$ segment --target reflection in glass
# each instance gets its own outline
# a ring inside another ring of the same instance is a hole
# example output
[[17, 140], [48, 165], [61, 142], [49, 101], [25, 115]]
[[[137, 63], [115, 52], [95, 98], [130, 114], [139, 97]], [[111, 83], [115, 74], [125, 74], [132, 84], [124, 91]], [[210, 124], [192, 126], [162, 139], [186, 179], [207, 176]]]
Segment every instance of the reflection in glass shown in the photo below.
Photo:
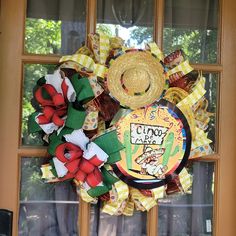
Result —
[[52, 1], [42, 0], [27, 0], [27, 15], [25, 27], [25, 48], [26, 52], [30, 53], [41, 54], [71, 54], [75, 53], [78, 48], [85, 42], [86, 32], [86, 0], [77, 0], [73, 1], [57, 0]]
[[134, 212], [133, 216], [111, 216], [105, 213], [102, 213], [100, 207], [100, 201], [98, 205], [91, 205], [91, 211], [90, 236], [144, 236], [147, 234], [146, 231], [146, 213], [138, 211]]
[[179, 194], [173, 195], [169, 197], [159, 201], [158, 214], [158, 235], [161, 236], [193, 236], [197, 235], [206, 236], [212, 235], [213, 210], [214, 180], [214, 163], [194, 162], [192, 166], [189, 167], [189, 171], [193, 177], [193, 182], [192, 189], [185, 195]]
[[217, 41], [218, 29], [218, 0], [211, 0], [207, 1], [201, 0], [196, 1], [194, 0], [166, 0], [165, 3], [164, 35], [163, 36], [164, 50], [165, 54], [168, 54], [175, 50], [175, 49], [182, 48], [192, 63], [217, 63], [217, 54], [218, 50], [217, 46], [218, 40]]
[[97, 0], [97, 33], [104, 33], [110, 36], [118, 36], [124, 39], [126, 46], [131, 47], [136, 47], [143, 48], [145, 43], [149, 42], [153, 40], [154, 9], [154, 0], [138, 0], [134, 1], [130, 0]]
[[208, 107], [207, 111], [211, 113], [210, 120], [208, 127], [206, 131], [207, 133], [208, 131], [208, 138], [213, 141], [212, 142], [210, 145], [213, 151], [216, 152], [217, 150], [217, 145], [216, 147], [217, 141], [217, 116], [218, 110], [217, 108], [218, 104], [218, 100], [219, 78], [219, 74], [215, 73], [204, 73], [204, 76], [206, 79], [205, 87], [206, 91], [205, 97], [207, 98], [208, 102]]
[[44, 158], [22, 158], [21, 161], [20, 207], [19, 212], [19, 230], [18, 235], [23, 236], [27, 235], [48, 236], [65, 236], [63, 235], [73, 236], [77, 235], [78, 209], [78, 201], [76, 192], [70, 182], [59, 183], [55, 184], [47, 184], [43, 182], [41, 178], [40, 167], [43, 164], [48, 161]]
[[35, 111], [32, 105], [31, 104], [31, 100], [33, 97], [33, 89], [38, 79], [44, 76], [48, 73], [53, 73], [55, 66], [56, 65], [51, 65], [29, 64], [25, 64], [24, 67], [24, 80], [23, 89], [22, 110], [22, 145], [43, 145], [42, 136], [44, 134], [29, 134], [28, 131], [28, 119], [29, 115], [33, 113]]

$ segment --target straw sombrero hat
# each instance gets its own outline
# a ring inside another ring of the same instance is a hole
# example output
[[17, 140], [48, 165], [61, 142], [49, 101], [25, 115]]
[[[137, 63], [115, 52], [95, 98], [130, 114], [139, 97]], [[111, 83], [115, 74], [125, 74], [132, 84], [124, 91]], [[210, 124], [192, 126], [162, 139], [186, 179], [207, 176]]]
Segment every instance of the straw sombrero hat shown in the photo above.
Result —
[[152, 56], [149, 52], [141, 51], [133, 51], [124, 54], [118, 57], [112, 64], [108, 71], [107, 80], [108, 78], [108, 87], [112, 96], [119, 101], [121, 105], [127, 106], [133, 109], [143, 107], [152, 103], [156, 100], [159, 99], [163, 91], [165, 84], [165, 76], [163, 72], [163, 68], [159, 61]]

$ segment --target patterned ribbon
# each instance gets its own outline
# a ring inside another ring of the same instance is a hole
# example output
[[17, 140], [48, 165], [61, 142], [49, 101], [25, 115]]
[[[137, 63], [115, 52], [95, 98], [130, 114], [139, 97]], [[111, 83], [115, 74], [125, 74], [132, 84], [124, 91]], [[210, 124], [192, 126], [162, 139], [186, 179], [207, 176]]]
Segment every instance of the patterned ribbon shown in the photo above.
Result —
[[107, 58], [109, 53], [110, 48], [110, 44], [109, 37], [104, 34], [100, 34], [100, 62], [101, 64], [105, 64]]
[[179, 177], [181, 185], [182, 188], [185, 193], [186, 193], [189, 188], [191, 187], [192, 183], [191, 177], [190, 176], [186, 169], [187, 168], [183, 168], [181, 172], [179, 173]]
[[148, 49], [150, 49], [151, 53], [155, 55], [160, 61], [163, 61], [164, 57], [163, 53], [162, 52], [159, 48], [155, 42], [151, 42], [153, 43], [148, 43], [147, 46]]
[[104, 78], [106, 73], [107, 73], [108, 68], [105, 66], [104, 65], [109, 52], [110, 47], [109, 42], [109, 37], [108, 37], [105, 35], [101, 34], [100, 37], [100, 64], [94, 62], [94, 60], [90, 57], [86, 55], [80, 54], [67, 55], [62, 57], [59, 62], [61, 63], [63, 62], [72, 61], [77, 63], [82, 66], [91, 71], [93, 71], [94, 74], [102, 78]]
[[190, 94], [180, 102], [176, 105], [179, 107], [187, 105], [191, 107], [198, 101], [203, 97], [206, 92], [205, 88], [205, 78], [201, 76], [194, 88], [191, 94]]
[[190, 65], [188, 60], [187, 60], [183, 62], [177, 66], [172, 69], [168, 71], [167, 70], [167, 75], [168, 77], [178, 72], [182, 72], [183, 74], [184, 75], [185, 75], [191, 72], [192, 70], [193, 72], [193, 68]]

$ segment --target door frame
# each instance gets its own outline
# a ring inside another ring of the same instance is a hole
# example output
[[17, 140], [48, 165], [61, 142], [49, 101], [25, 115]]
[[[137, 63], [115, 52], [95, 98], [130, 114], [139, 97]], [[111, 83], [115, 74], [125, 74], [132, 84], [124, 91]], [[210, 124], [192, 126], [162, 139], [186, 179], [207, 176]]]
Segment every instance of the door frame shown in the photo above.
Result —
[[[23, 79], [23, 63], [40, 63], [45, 64], [58, 62], [59, 56], [51, 56], [33, 55], [25, 54], [23, 49], [24, 35], [24, 27], [26, 0], [4, 0], [1, 2], [0, 49], [0, 105], [1, 109], [0, 122], [0, 137], [1, 145], [0, 168], [0, 208], [10, 209], [14, 212], [13, 219], [13, 235], [17, 235], [18, 229], [18, 219], [20, 175], [20, 159], [23, 155], [27, 157], [34, 156], [46, 156], [46, 150], [32, 147], [26, 147], [20, 146], [19, 141], [21, 133], [20, 117], [21, 117], [21, 98], [22, 93], [21, 88]], [[196, 69], [204, 70], [204, 72], [220, 72], [220, 96], [218, 102], [219, 109], [218, 130], [218, 150], [217, 154], [202, 158], [201, 161], [215, 161], [215, 187], [214, 210], [214, 235], [219, 236], [225, 235], [230, 236], [236, 235], [236, 229], [234, 221], [234, 202], [236, 191], [234, 177], [236, 162], [236, 150], [235, 146], [236, 142], [236, 120], [235, 116], [236, 112], [236, 106], [231, 105], [236, 99], [236, 82], [235, 80], [236, 68], [233, 64], [236, 48], [236, 37], [235, 22], [236, 2], [233, 0], [221, 0], [221, 4], [220, 44], [220, 57], [219, 64], [202, 65], [198, 64], [192, 66]], [[159, 13], [155, 19], [155, 39], [159, 46], [162, 47], [162, 35], [160, 31], [163, 27], [163, 18], [164, 0], [156, 0], [156, 11]], [[80, 214], [78, 215], [83, 216], [83, 224], [80, 216], [80, 235], [88, 235], [89, 229], [90, 211], [89, 204], [80, 202]], [[96, 22], [96, 0], [88, 0], [87, 19], [87, 33], [95, 31]], [[157, 206], [148, 213], [147, 231], [148, 235], [157, 235], [157, 217], [158, 219]]]

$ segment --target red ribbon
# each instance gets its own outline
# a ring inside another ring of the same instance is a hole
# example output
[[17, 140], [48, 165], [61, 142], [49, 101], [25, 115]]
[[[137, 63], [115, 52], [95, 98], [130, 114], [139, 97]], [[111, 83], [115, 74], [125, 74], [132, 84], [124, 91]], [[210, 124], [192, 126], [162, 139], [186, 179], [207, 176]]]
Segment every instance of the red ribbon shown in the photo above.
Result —
[[[65, 80], [64, 79], [61, 86], [63, 94], [57, 92], [55, 88], [51, 85], [49, 84], [45, 84], [38, 88], [35, 93], [35, 97], [38, 102], [42, 107], [42, 112], [43, 114], [38, 116], [38, 120], [39, 124], [47, 124], [51, 122], [58, 126], [62, 126], [64, 124], [64, 120], [61, 118], [66, 114], [67, 110], [67, 106], [66, 102], [64, 98], [68, 99], [67, 98], [66, 94], [67, 96], [68, 87], [65, 82]], [[49, 96], [50, 98], [46, 100], [43, 96], [43, 90], [45, 90]]]
[[67, 175], [72, 176], [77, 180], [83, 182], [87, 182], [87, 184], [91, 187], [96, 187], [101, 181], [102, 183], [102, 175], [98, 167], [99, 166], [103, 163], [96, 155], [94, 156], [89, 160], [85, 159], [83, 156], [83, 151], [77, 146], [72, 143], [63, 143], [58, 146], [55, 153], [57, 158], [62, 162], [65, 163], [65, 167], [69, 170]]

